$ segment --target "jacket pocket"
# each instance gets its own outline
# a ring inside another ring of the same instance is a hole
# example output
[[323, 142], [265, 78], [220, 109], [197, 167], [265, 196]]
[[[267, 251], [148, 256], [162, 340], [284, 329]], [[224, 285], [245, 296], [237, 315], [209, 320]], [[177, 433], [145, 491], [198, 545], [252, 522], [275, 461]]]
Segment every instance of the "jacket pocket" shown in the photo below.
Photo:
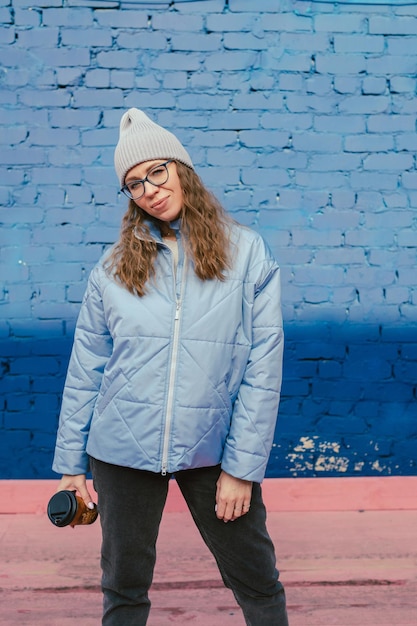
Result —
[[108, 405], [121, 390], [128, 382], [128, 380], [124, 374], [120, 369], [115, 375], [111, 381], [108, 381], [108, 385], [106, 389], [104, 384], [100, 392], [101, 396], [98, 400], [96, 406], [96, 411], [100, 414], [105, 410]]

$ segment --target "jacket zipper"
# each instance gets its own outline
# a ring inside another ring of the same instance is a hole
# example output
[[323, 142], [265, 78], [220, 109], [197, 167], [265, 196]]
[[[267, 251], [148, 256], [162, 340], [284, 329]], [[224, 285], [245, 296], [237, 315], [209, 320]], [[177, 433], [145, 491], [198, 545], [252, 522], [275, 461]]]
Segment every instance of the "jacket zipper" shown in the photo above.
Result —
[[170, 366], [169, 381], [166, 412], [165, 417], [165, 426], [163, 442], [162, 459], [162, 464], [161, 473], [165, 476], [167, 472], [168, 464], [168, 457], [169, 441], [172, 419], [172, 414], [174, 395], [174, 386], [176, 375], [179, 340], [180, 322], [180, 317], [183, 291], [185, 278], [186, 260], [184, 256], [183, 263], [182, 278], [179, 298], [176, 297], [176, 307], [174, 319], [174, 328], [171, 359]]

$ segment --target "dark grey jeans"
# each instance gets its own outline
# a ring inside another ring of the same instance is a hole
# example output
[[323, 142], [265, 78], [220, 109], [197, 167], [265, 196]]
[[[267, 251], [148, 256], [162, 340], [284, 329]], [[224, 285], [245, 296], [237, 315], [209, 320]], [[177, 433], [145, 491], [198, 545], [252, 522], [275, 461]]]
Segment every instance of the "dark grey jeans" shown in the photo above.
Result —
[[[152, 582], [156, 554], [155, 545], [168, 490], [169, 476], [112, 465], [91, 458], [94, 485], [98, 495], [98, 503], [103, 536], [101, 557], [103, 601], [103, 626], [146, 626], [150, 608], [148, 592]], [[276, 568], [274, 547], [266, 529], [266, 513], [259, 484], [254, 483], [250, 512], [234, 522], [225, 523], [217, 519], [214, 511], [216, 487], [220, 466], [177, 472], [175, 477], [201, 535], [215, 558], [225, 585], [231, 589], [242, 610], [248, 626], [288, 626], [284, 589], [278, 578], [279, 574]]]

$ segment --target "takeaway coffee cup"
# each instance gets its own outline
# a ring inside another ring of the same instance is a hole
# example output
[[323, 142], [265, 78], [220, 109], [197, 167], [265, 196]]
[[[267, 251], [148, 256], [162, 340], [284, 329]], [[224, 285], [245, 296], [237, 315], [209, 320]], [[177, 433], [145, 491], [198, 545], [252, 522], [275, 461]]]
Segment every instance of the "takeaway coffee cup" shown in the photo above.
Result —
[[55, 526], [62, 527], [69, 525], [73, 527], [76, 525], [84, 525], [91, 524], [97, 519], [98, 513], [96, 504], [93, 509], [89, 509], [81, 497], [76, 496], [76, 491], [64, 490], [56, 493], [50, 500], [47, 507], [47, 513], [50, 520]]

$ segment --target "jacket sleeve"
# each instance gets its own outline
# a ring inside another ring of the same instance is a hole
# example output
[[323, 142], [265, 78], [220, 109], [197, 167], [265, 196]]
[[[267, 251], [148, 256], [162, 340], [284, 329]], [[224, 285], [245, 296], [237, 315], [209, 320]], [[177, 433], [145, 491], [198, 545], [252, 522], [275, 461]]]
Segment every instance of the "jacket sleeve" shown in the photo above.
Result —
[[77, 322], [72, 350], [63, 394], [53, 466], [53, 470], [58, 473], [72, 475], [86, 473], [89, 468], [88, 456], [86, 452], [86, 447], [93, 410], [100, 386], [103, 372], [112, 351], [112, 340], [105, 321], [99, 282], [100, 267], [96, 267], [91, 273]]
[[266, 248], [267, 255], [261, 264], [254, 287], [252, 315], [252, 343], [249, 357], [233, 410], [231, 426], [222, 458], [222, 469], [235, 477], [256, 482], [262, 482], [272, 446], [279, 405], [282, 376], [282, 364], [284, 343], [281, 304], [280, 270]]

